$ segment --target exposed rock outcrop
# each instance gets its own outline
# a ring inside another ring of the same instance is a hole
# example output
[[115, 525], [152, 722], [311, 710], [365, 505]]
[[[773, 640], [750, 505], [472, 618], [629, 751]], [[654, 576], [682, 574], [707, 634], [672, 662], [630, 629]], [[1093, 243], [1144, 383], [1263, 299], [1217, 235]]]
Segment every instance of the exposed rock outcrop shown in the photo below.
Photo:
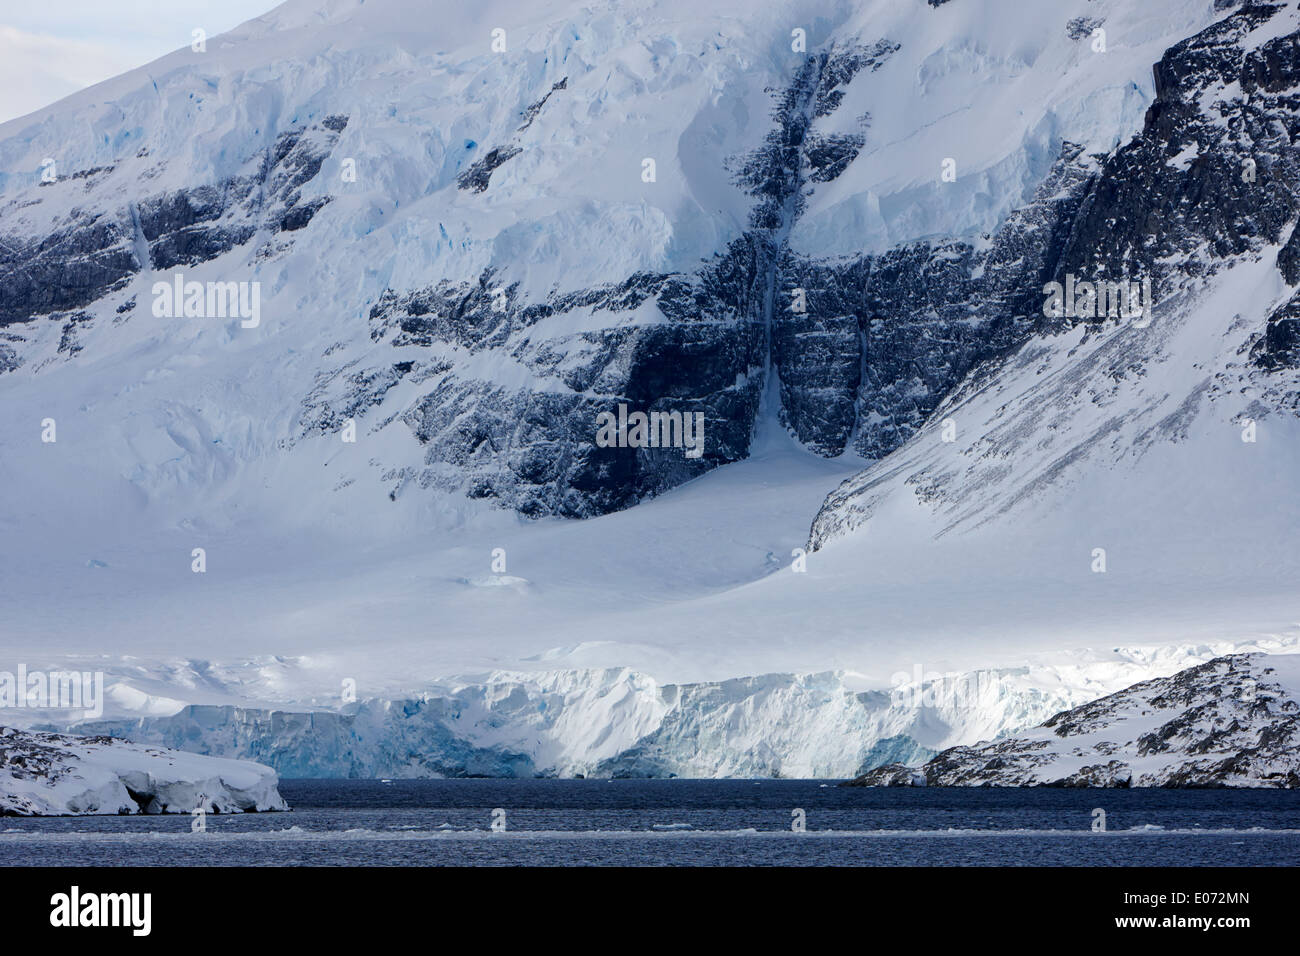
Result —
[[1149, 681], [1058, 714], [1033, 731], [974, 746], [949, 748], [917, 768], [895, 763], [876, 768], [848, 783], [855, 786], [1237, 787], [1300, 788], [1300, 655], [1241, 654], [1218, 658], [1168, 677]]

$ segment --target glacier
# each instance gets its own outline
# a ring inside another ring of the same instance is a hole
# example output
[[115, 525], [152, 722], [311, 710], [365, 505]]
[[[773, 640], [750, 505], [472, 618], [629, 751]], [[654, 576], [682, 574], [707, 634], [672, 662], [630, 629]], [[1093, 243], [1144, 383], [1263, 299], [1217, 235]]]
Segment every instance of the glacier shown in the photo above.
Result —
[[[896, 674], [889, 690], [860, 690], [852, 674], [775, 674], [713, 682], [661, 684], [648, 675], [627, 669], [491, 673], [472, 680], [442, 683], [413, 698], [365, 700], [313, 709], [170, 703], [149, 716], [127, 717], [139, 704], [122, 684], [114, 689], [121, 717], [75, 723], [76, 731], [266, 763], [285, 777], [738, 777], [836, 778], [854, 776], [887, 763], [919, 763], [953, 744], [1008, 737], [1056, 714], [1157, 676], [1164, 677], [1220, 657], [1225, 647], [1203, 646], [1117, 648], [1109, 654], [1076, 654], [999, 670], [940, 674]], [[1289, 662], [1300, 641], [1254, 644], [1245, 650], [1269, 661]]]

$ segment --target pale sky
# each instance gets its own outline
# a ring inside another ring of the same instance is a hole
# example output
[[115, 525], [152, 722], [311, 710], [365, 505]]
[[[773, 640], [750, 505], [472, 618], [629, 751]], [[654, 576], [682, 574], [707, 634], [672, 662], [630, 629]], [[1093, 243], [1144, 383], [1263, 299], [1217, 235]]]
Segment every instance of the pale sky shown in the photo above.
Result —
[[189, 46], [193, 29], [201, 26], [210, 37], [275, 8], [282, 0], [34, 0], [0, 0], [0, 122], [30, 113], [80, 89], [149, 62], [169, 52]]

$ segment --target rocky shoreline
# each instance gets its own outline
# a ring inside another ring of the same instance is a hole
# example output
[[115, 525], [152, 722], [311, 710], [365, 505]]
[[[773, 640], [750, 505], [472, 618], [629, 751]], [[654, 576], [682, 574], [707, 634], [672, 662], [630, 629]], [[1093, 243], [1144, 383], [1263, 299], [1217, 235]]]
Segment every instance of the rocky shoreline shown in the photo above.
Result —
[[270, 768], [255, 762], [205, 756], [134, 744], [108, 737], [88, 737], [0, 728], [0, 816], [30, 816], [156, 814], [188, 814], [201, 808], [206, 813], [228, 813], [282, 811], [290, 809], [278, 791], [278, 775]]
[[1300, 788], [1300, 655], [1239, 654], [1221, 657], [1161, 679], [1147, 681], [1079, 707], [1056, 714], [1040, 726], [1022, 734], [980, 744], [949, 748], [916, 768], [893, 763], [878, 767], [842, 785], [848, 786], [981, 786], [1255, 788]]

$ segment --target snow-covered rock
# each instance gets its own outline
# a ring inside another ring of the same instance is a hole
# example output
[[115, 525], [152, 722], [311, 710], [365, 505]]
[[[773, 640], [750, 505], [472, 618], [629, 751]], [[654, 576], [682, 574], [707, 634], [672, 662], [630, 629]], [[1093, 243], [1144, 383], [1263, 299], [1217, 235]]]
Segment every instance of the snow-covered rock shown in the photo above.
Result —
[[260, 812], [289, 809], [277, 790], [278, 778], [273, 770], [257, 763], [204, 756], [138, 745], [102, 736], [87, 737], [0, 728], [0, 815], [40, 815], [158, 813], [189, 813], [198, 809], [214, 813]]
[[[992, 522], [1011, 512], [1078, 504], [1069, 487], [1117, 470], [1135, 493], [1115, 500], [1126, 517], [1161, 522], [1163, 507], [1137, 506], [1142, 489], [1164, 489], [1171, 476], [1160, 473], [1172, 446], [1182, 445], [1181, 459], [1208, 461], [1197, 477], [1206, 496], [1228, 501], [1241, 487], [1267, 485], [1266, 470], [1289, 470], [1295, 443], [1300, 371], [1295, 353], [1300, 203], [1300, 167], [1292, 144], [1300, 133], [1300, 20], [1289, 6], [1247, 4], [1167, 50], [1154, 67], [1156, 95], [1136, 136], [1105, 156], [1076, 156], [1070, 170], [1044, 182], [1038, 202], [1017, 211], [996, 235], [989, 253], [959, 245], [946, 271], [958, 271], [927, 297], [943, 319], [954, 306], [1035, 327], [1036, 336], [1013, 336], [1011, 353], [960, 382], [944, 375], [957, 355], [959, 377], [975, 367], [988, 338], [970, 341], [957, 317], [886, 332], [904, 342], [886, 349], [886, 361], [913, 360], [926, 394], [943, 393], [940, 402], [924, 401], [906, 441], [875, 448], [897, 452], [834, 490], [812, 525], [810, 546], [818, 549], [863, 527], [902, 497], [938, 518], [939, 534]], [[1140, 321], [1065, 313], [1046, 317], [1046, 282], [1150, 279], [1155, 290], [1149, 316]], [[1230, 425], [1266, 422], [1280, 436], [1264, 472], [1214, 468]], [[1035, 258], [1033, 283], [1022, 269], [1004, 267], [1025, 254]], [[905, 384], [907, 377], [871, 371], [887, 390]], [[876, 399], [887, 420], [906, 406]], [[1235, 520], [1215, 513], [1216, 528], [1232, 528]], [[945, 357], [915, 362], [917, 349]], [[1185, 525], [1186, 507], [1173, 517]]]
[[1167, 677], [1145, 682], [1053, 716], [1038, 728], [993, 742], [947, 749], [920, 767], [882, 766], [852, 781], [852, 785], [1139, 787], [1300, 787], [1300, 655], [1241, 654], [1218, 658]]

